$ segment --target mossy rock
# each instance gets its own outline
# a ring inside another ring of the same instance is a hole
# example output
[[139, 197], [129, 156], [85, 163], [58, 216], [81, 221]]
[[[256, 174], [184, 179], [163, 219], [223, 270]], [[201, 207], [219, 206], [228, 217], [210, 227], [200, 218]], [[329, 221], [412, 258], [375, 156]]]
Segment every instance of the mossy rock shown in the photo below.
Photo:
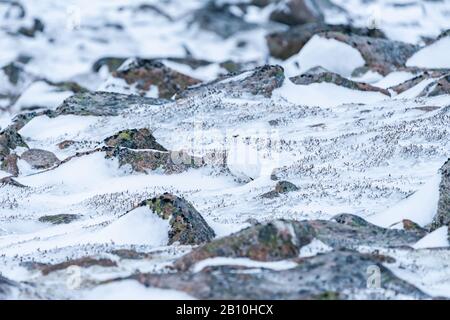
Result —
[[211, 241], [215, 237], [215, 233], [192, 204], [191, 204], [184, 199], [168, 193], [163, 194], [143, 202], [140, 205], [147, 206], [155, 213], [162, 218], [168, 220], [170, 224], [169, 239], [169, 244], [172, 244], [176, 242], [183, 245], [195, 245]]
[[104, 141], [107, 146], [114, 147], [123, 147], [133, 149], [149, 149], [161, 151], [167, 151], [163, 146], [158, 143], [152, 134], [151, 131], [145, 128], [139, 129], [131, 129], [123, 130], [118, 132], [114, 135], [105, 139]]

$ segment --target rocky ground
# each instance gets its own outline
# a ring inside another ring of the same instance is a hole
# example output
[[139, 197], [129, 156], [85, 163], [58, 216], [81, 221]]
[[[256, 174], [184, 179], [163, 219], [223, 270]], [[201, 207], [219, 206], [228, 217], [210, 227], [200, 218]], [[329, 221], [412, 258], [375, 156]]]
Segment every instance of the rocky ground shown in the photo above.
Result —
[[433, 299], [450, 298], [450, 125], [450, 5], [449, 1], [353, 0], [314, 1], [292, 0], [171, 0], [136, 3], [125, 1], [75, 1], [71, 6], [57, 1], [0, 1], [0, 165], [0, 299], [100, 299]]

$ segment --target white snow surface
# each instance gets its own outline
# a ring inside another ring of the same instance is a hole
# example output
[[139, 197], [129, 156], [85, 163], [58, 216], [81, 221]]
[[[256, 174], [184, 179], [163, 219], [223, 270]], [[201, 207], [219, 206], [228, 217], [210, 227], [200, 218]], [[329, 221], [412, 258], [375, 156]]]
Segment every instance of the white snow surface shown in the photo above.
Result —
[[[103, 145], [102, 140], [124, 129], [149, 128], [161, 145], [171, 150], [186, 150], [195, 155], [202, 155], [211, 150], [227, 150], [231, 160], [225, 174], [207, 167], [170, 175], [159, 172], [134, 173], [99, 152], [71, 160], [52, 170], [41, 172], [20, 160], [18, 182], [29, 187], [0, 186], [0, 273], [13, 280], [34, 283], [31, 292], [39, 292], [38, 298], [111, 299], [192, 299], [182, 292], [144, 287], [131, 279], [93, 287], [93, 282], [128, 276], [139, 270], [143, 272], [168, 272], [166, 268], [177, 258], [191, 250], [190, 246], [167, 246], [168, 222], [157, 217], [147, 208], [135, 209], [137, 204], [158, 194], [170, 192], [185, 198], [200, 212], [219, 238], [250, 226], [249, 220], [267, 221], [275, 219], [328, 219], [339, 213], [353, 213], [383, 227], [394, 227], [403, 219], [410, 219], [422, 226], [428, 225], [436, 213], [440, 176], [437, 171], [450, 156], [450, 95], [416, 98], [432, 80], [426, 80], [392, 98], [379, 93], [352, 90], [327, 83], [296, 85], [286, 79], [282, 87], [274, 91], [272, 98], [252, 97], [231, 98], [222, 94], [181, 100], [160, 106], [139, 106], [122, 111], [118, 116], [101, 117], [66, 115], [51, 118], [44, 116], [35, 117], [19, 131], [30, 148], [40, 148], [53, 152], [60, 160]], [[197, 68], [167, 60], [167, 66], [201, 80], [210, 81], [225, 73], [219, 62], [229, 60], [260, 65], [266, 62], [283, 65], [287, 76], [294, 76], [318, 65], [347, 77], [365, 62], [357, 50], [335, 40], [313, 37], [301, 51], [286, 61], [269, 58], [264, 35], [284, 27], [268, 23], [269, 9], [253, 6], [245, 13], [234, 7], [247, 21], [258, 23], [257, 29], [239, 32], [227, 39], [189, 24], [190, 13], [206, 4], [204, 0], [147, 1], [165, 12], [136, 10], [137, 3], [125, 0], [73, 1], [69, 3], [53, 0], [22, 1], [28, 13], [23, 20], [12, 17], [3, 20], [4, 7], [0, 4], [0, 67], [25, 54], [32, 58], [24, 67], [28, 73], [53, 81], [76, 81], [91, 90], [97, 89], [136, 94], [135, 87], [125, 88], [104, 69], [97, 73], [91, 71], [96, 59], [108, 56], [153, 58], [184, 57], [187, 51], [195, 58], [209, 60], [211, 64]], [[364, 0], [332, 0], [347, 11], [346, 15], [325, 15], [329, 23], [345, 23], [350, 18], [355, 26], [377, 25], [392, 39], [424, 45], [422, 38], [435, 38], [442, 30], [450, 28], [450, 1], [427, 1], [379, 0], [368, 3]], [[450, 297], [450, 279], [447, 231], [443, 226], [414, 244], [416, 250], [388, 249], [379, 252], [395, 257], [397, 263], [385, 265], [397, 275], [433, 296]], [[54, 109], [70, 94], [41, 81], [11, 86], [4, 74], [0, 74], [0, 128], [6, 128], [18, 111], [37, 106]], [[86, 279], [78, 291], [66, 287], [67, 274], [63, 271], [45, 276], [25, 266], [24, 262], [57, 263], [84, 256], [105, 257], [117, 261], [118, 267], [91, 267], [83, 271]], [[407, 65], [432, 68], [449, 68], [449, 36], [420, 50], [408, 60]], [[252, 268], [286, 269], [296, 266], [293, 261], [265, 262], [219, 257], [203, 261], [194, 267], [198, 271], [209, 265], [237, 264]], [[396, 71], [384, 77], [370, 72], [359, 79], [384, 89], [416, 76], [409, 71]], [[271, 174], [297, 185], [300, 189], [269, 200], [260, 196], [275, 187]], [[32, 38], [12, 34], [25, 23], [30, 26], [35, 16], [45, 23], [45, 31]], [[152, 258], [139, 261], [120, 259], [110, 252], [117, 249], [131, 249], [152, 254]], [[69, 224], [55, 225], [39, 222], [40, 216], [75, 213], [80, 218]], [[300, 258], [328, 252], [329, 247], [317, 240], [301, 249]], [[9, 110], [1, 94], [23, 92]], [[56, 145], [65, 140], [75, 140], [76, 144], [63, 150]], [[0, 179], [10, 175], [0, 170]], [[154, 89], [147, 96], [157, 96]], [[15, 150], [20, 155], [25, 149]]]

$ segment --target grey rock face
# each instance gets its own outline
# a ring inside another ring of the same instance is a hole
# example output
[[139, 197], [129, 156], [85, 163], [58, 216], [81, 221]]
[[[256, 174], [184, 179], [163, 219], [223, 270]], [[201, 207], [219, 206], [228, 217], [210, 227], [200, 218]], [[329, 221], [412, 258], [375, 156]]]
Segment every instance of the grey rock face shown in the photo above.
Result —
[[339, 32], [346, 34], [354, 34], [364, 36], [379, 38], [385, 38], [384, 33], [378, 29], [358, 28], [347, 25], [331, 25], [323, 23], [308, 23], [298, 26], [292, 27], [285, 31], [274, 32], [267, 35], [266, 40], [270, 55], [276, 58], [284, 60], [298, 53], [303, 47], [315, 34], [332, 31]]
[[159, 144], [148, 129], [144, 128], [140, 129], [133, 129], [123, 130], [114, 135], [110, 137], [105, 139], [105, 144], [110, 147], [123, 147], [133, 149], [150, 149], [162, 151], [167, 151], [164, 147]]
[[434, 230], [442, 226], [446, 225], [450, 225], [450, 159], [440, 168], [441, 177], [441, 181], [439, 187], [439, 196], [437, 213], [431, 225], [431, 230]]
[[325, 38], [334, 39], [343, 42], [353, 47], [359, 51], [365, 61], [367, 67], [384, 75], [385, 75], [399, 68], [404, 67], [406, 62], [419, 48], [419, 46], [398, 41], [355, 35], [349, 35], [338, 32], [327, 32], [319, 34]]
[[[147, 286], [183, 291], [197, 298], [204, 299], [352, 299], [355, 294], [372, 299], [385, 299], [384, 290], [388, 290], [393, 294], [392, 298], [404, 295], [414, 298], [428, 298], [428, 296], [412, 285], [398, 278], [394, 274], [381, 264], [385, 260], [383, 257], [344, 250], [340, 250], [325, 254], [298, 260], [298, 266], [291, 269], [278, 271], [263, 269], [259, 272], [247, 272], [249, 268], [228, 266], [216, 267], [208, 267], [196, 273], [153, 274], [140, 274], [130, 277]], [[374, 290], [367, 289], [368, 273], [369, 268], [376, 268], [380, 271], [381, 279], [381, 289]]]
[[179, 259], [175, 264], [178, 269], [183, 270], [189, 269], [193, 264], [204, 259], [218, 256], [233, 257], [246, 257], [254, 260], [265, 261], [273, 261], [293, 258], [297, 257], [302, 247], [310, 243], [313, 239], [317, 239], [329, 246], [336, 249], [343, 248], [353, 249], [363, 245], [383, 247], [401, 247], [413, 244], [427, 234], [425, 230], [410, 230], [386, 229], [374, 225], [357, 216], [346, 214], [335, 216], [334, 221], [322, 220], [306, 220], [302, 221], [284, 220], [278, 220], [252, 226], [229, 236], [217, 239], [196, 249]]
[[217, 80], [189, 88], [181, 93], [182, 98], [190, 97], [196, 95], [207, 94], [217, 92], [225, 92], [230, 95], [237, 96], [243, 94], [261, 95], [266, 97], [270, 97], [274, 89], [281, 87], [284, 81], [284, 71], [282, 67], [277, 65], [266, 65], [251, 70], [227, 75]]
[[122, 111], [137, 105], [160, 105], [166, 103], [167, 101], [162, 99], [146, 98], [137, 96], [106, 92], [95, 92], [89, 93], [78, 93], [66, 99], [56, 110], [56, 115], [65, 115], [69, 114], [78, 115], [107, 116], [117, 116]]
[[303, 85], [308, 85], [314, 83], [319, 83], [323, 82], [332, 83], [344, 87], [355, 90], [366, 91], [379, 92], [386, 95], [390, 96], [389, 92], [384, 89], [376, 87], [366, 83], [353, 81], [343, 77], [338, 74], [329, 71], [320, 67], [315, 67], [300, 75], [289, 78], [294, 84]]
[[127, 84], [135, 84], [141, 95], [143, 95], [151, 89], [151, 86], [156, 86], [158, 89], [158, 96], [161, 98], [170, 99], [176, 94], [186, 89], [188, 87], [200, 83], [201, 81], [176, 71], [166, 66], [161, 61], [146, 59], [136, 59], [124, 66], [122, 66], [111, 74], [115, 77], [120, 78], [125, 80]]
[[30, 149], [21, 154], [20, 158], [25, 161], [35, 169], [47, 169], [56, 165], [57, 165], [60, 161], [53, 153], [45, 150], [37, 149]]
[[166, 193], [145, 201], [140, 206], [147, 206], [162, 218], [168, 220], [171, 228], [169, 232], [169, 245], [177, 242], [183, 245], [195, 245], [211, 241], [215, 236], [214, 232], [201, 215], [192, 205], [184, 199], [168, 193]]

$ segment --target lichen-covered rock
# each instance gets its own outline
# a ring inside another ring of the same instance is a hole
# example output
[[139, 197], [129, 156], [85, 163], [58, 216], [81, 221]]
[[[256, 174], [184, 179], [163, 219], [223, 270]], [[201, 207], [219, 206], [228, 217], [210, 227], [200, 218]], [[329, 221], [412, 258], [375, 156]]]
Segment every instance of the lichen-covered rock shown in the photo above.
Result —
[[129, 95], [107, 92], [85, 92], [76, 94], [66, 99], [55, 111], [55, 115], [65, 115], [69, 114], [87, 116], [117, 116], [122, 111], [137, 105], [160, 105], [166, 103], [167, 100], [142, 97], [135, 95]]
[[8, 154], [10, 155], [6, 155], [1, 163], [0, 169], [9, 173], [13, 176], [15, 177], [18, 176], [19, 172], [19, 170], [17, 164], [18, 156], [15, 154]]
[[146, 59], [141, 59], [137, 58], [126, 62], [111, 75], [114, 77], [124, 79], [128, 85], [134, 85], [141, 95], [143, 96], [153, 88], [151, 87], [157, 87], [158, 91], [158, 97], [168, 99], [172, 98], [175, 94], [184, 90], [188, 87], [200, 83], [201, 81], [176, 71], [166, 66], [161, 61]]
[[164, 147], [159, 144], [148, 129], [144, 128], [140, 129], [133, 129], [123, 130], [110, 137], [106, 138], [104, 141], [107, 146], [112, 147], [123, 147], [133, 149], [151, 149], [161, 151], [168, 151]]
[[431, 230], [434, 230], [442, 226], [446, 225], [450, 225], [450, 159], [448, 159], [445, 164], [441, 167], [440, 171], [441, 177], [441, 181], [439, 187], [439, 197], [438, 204], [437, 213], [431, 225]]
[[195, 11], [191, 19], [190, 25], [196, 25], [200, 29], [212, 32], [223, 38], [227, 38], [239, 32], [250, 30], [256, 27], [256, 24], [247, 22], [241, 17], [235, 14], [231, 8], [230, 4], [222, 3], [224, 4], [218, 3], [218, 1], [213, 0], [208, 2], [205, 6]]
[[16, 149], [14, 148], [21, 147], [28, 148], [27, 144], [24, 141], [20, 134], [14, 128], [10, 127], [9, 127], [4, 130], [0, 132], [0, 160], [1, 160], [5, 157], [10, 154], [10, 151]]
[[30, 149], [21, 154], [20, 159], [26, 161], [32, 168], [37, 169], [47, 169], [59, 164], [60, 161], [52, 152], [40, 149]]
[[355, 35], [354, 34], [350, 35], [339, 32], [325, 32], [320, 34], [320, 36], [330, 39], [334, 39], [345, 43], [353, 47], [358, 50], [365, 61], [366, 66], [375, 71], [383, 75], [387, 75], [389, 73], [405, 66], [406, 61], [419, 49], [418, 45], [411, 44], [392, 40]]
[[336, 249], [343, 248], [353, 249], [363, 245], [383, 247], [401, 247], [413, 244], [426, 235], [426, 230], [409, 230], [387, 229], [376, 226], [355, 215], [343, 214], [334, 217], [334, 221], [322, 220], [306, 220], [302, 221], [286, 220], [278, 220], [262, 224], [255, 225], [226, 237], [215, 240], [196, 249], [179, 259], [174, 266], [181, 270], [185, 270], [191, 267], [194, 263], [207, 258], [222, 256], [229, 257], [245, 257], [262, 261], [270, 261], [287, 259], [297, 257], [301, 248], [310, 243], [313, 239], [317, 239], [329, 246]]
[[109, 150], [107, 153], [107, 158], [117, 158], [119, 163], [119, 167], [129, 165], [133, 171], [140, 172], [159, 170], [166, 174], [180, 173], [192, 168], [201, 168], [204, 164], [203, 160], [204, 159], [192, 156], [182, 151], [168, 151], [146, 150], [133, 150], [126, 148], [114, 148], [114, 150]]
[[272, 198], [276, 197], [280, 194], [286, 193], [299, 190], [298, 189], [298, 187], [292, 183], [288, 181], [280, 181], [275, 185], [275, 189], [266, 193], [261, 196], [267, 198]]
[[206, 222], [198, 211], [188, 202], [184, 199], [168, 193], [165, 193], [161, 195], [145, 201], [141, 203], [141, 206], [147, 206], [155, 213], [162, 218], [168, 220], [170, 225], [169, 238], [169, 245], [176, 242], [183, 245], [196, 245], [211, 241], [216, 236], [213, 230]]
[[72, 222], [80, 218], [80, 216], [75, 214], [59, 214], [55, 215], [49, 215], [43, 216], [38, 219], [40, 222], [47, 223], [56, 224], [54, 225], [63, 224], [67, 224]]
[[221, 256], [226, 257], [246, 257], [254, 260], [263, 261], [273, 261], [294, 258], [298, 256], [301, 247], [311, 242], [314, 237], [314, 232], [309, 225], [290, 221], [278, 220], [262, 224], [258, 224], [245, 229], [229, 236], [224, 237], [205, 244], [182, 257], [175, 263], [175, 267], [180, 270], [187, 270], [194, 264], [199, 261], [209, 258]]
[[[197, 273], [183, 272], [164, 274], [136, 274], [126, 279], [134, 279], [147, 286], [168, 289], [180, 290], [200, 299], [355, 299], [355, 297], [371, 299], [401, 298], [408, 297], [417, 299], [430, 298], [414, 286], [397, 277], [382, 264], [385, 260], [376, 255], [362, 254], [354, 251], [340, 250], [299, 260], [297, 266], [290, 269], [278, 271], [267, 269], [263, 269], [258, 272], [247, 272], [250, 270], [243, 266], [224, 266], [208, 267]], [[375, 269], [380, 272], [380, 288], [372, 289], [368, 288], [368, 279], [370, 271]]]
[[283, 67], [276, 65], [266, 65], [251, 70], [238, 73], [230, 74], [213, 81], [195, 86], [184, 91], [179, 96], [182, 98], [190, 97], [196, 95], [208, 94], [218, 92], [224, 92], [233, 96], [239, 96], [245, 94], [262, 95], [260, 96], [271, 97], [273, 90], [274, 90], [282, 86], [285, 77]]
[[341, 76], [341, 75], [331, 72], [321, 67], [315, 67], [311, 69], [300, 75], [289, 78], [293, 83], [299, 85], [308, 85], [314, 83], [319, 83], [323, 82], [332, 83], [344, 87], [355, 90], [366, 91], [379, 92], [388, 96], [390, 96], [389, 91], [366, 83], [353, 81]]
[[266, 40], [270, 55], [276, 58], [284, 60], [298, 53], [303, 47], [314, 35], [322, 32], [333, 31], [340, 32], [346, 34], [352, 34], [380, 38], [386, 38], [383, 32], [377, 29], [359, 28], [348, 25], [331, 25], [323, 23], [308, 23], [306, 24], [292, 27], [287, 30], [274, 32], [267, 35]]

